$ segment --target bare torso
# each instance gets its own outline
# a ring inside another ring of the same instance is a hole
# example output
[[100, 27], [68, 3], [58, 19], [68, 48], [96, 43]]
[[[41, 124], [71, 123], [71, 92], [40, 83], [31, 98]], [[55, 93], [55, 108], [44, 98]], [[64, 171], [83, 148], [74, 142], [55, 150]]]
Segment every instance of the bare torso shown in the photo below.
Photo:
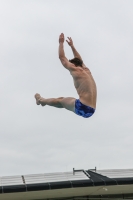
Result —
[[89, 106], [93, 108], [97, 108], [96, 107], [97, 91], [95, 82], [93, 78], [89, 69], [83, 65], [83, 67], [76, 67], [76, 69], [75, 70], [70, 72], [73, 78], [75, 87], [79, 96], [80, 101], [85, 105]]

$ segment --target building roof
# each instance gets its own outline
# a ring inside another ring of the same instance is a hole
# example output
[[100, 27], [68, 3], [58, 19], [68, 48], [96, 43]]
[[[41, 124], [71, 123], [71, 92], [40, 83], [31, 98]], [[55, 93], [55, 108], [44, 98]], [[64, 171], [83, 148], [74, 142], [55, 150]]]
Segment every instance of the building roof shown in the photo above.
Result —
[[121, 198], [130, 197], [133, 199], [133, 169], [101, 170], [92, 169], [88, 170], [77, 170], [73, 169], [73, 171], [67, 172], [50, 173], [38, 174], [28, 175], [14, 176], [10, 176], [0, 177], [0, 200], [26, 200], [55, 199], [76, 199], [74, 200], [83, 199], [88, 199], [101, 198], [99, 199], [106, 198], [117, 198], [117, 197]]

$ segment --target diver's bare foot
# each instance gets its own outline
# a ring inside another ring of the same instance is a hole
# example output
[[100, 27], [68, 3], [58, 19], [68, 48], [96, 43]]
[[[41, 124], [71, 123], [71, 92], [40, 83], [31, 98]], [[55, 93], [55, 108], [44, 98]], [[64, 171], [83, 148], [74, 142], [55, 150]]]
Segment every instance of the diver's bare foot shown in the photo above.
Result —
[[41, 97], [39, 100], [39, 103], [43, 106], [47, 105], [46, 104], [46, 99]]
[[37, 106], [38, 105], [40, 105], [39, 99], [41, 98], [40, 94], [36, 93], [35, 96]]
[[40, 105], [45, 106], [46, 105], [45, 100], [45, 99], [40, 96], [41, 95], [37, 93], [35, 94], [36, 104], [38, 105], [42, 104]]

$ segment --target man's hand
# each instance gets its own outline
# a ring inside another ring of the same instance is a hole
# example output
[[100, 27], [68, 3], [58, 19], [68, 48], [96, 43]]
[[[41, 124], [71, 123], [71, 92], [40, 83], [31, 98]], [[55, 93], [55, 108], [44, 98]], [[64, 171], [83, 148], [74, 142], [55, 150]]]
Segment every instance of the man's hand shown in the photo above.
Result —
[[74, 46], [73, 41], [71, 37], [66, 37], [69, 39], [67, 40], [66, 41], [71, 48], [73, 52], [74, 57], [78, 58], [82, 60], [81, 56], [80, 55], [77, 51]]
[[61, 35], [59, 37], [59, 43], [64, 43], [64, 34], [62, 32]]
[[73, 42], [71, 38], [72, 37], [66, 37], [69, 39], [65, 41], [69, 44], [68, 45], [72, 47], [73, 46]]

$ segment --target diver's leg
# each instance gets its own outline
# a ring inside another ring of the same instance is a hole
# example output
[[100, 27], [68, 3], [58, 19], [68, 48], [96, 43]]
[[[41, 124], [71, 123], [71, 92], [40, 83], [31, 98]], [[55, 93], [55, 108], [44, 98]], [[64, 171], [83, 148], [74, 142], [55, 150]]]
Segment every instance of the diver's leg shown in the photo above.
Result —
[[63, 107], [66, 109], [75, 113], [75, 103], [76, 99], [72, 97], [66, 97], [60, 100], [60, 101]]
[[77, 99], [70, 97], [65, 97], [67, 98], [62, 97], [56, 98], [51, 98], [47, 99], [43, 98], [38, 94], [35, 95], [37, 105], [41, 105], [40, 104], [43, 106], [47, 105], [59, 108], [64, 108], [66, 109], [74, 112], [75, 108], [75, 100]]

